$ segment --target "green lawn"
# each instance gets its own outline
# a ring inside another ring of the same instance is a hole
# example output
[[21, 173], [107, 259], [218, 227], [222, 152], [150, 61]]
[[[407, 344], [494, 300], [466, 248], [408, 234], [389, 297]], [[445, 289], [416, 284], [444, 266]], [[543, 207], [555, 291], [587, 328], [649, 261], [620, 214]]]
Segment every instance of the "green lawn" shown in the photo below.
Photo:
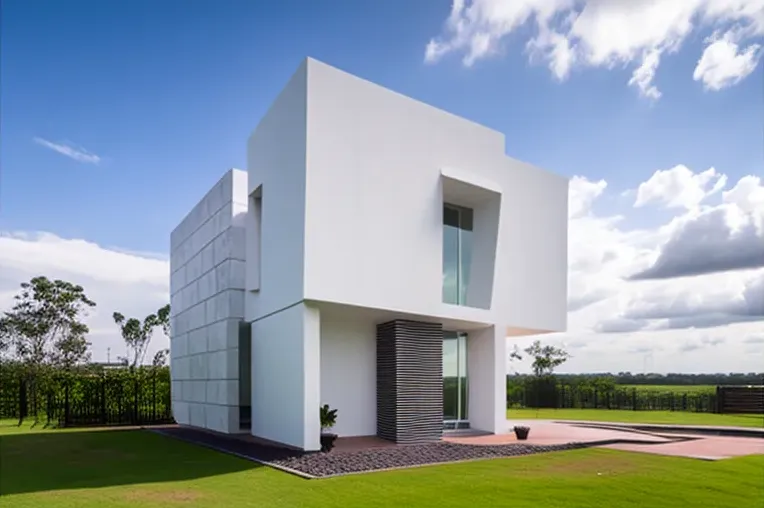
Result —
[[764, 428], [764, 415], [737, 415], [705, 413], [658, 411], [644, 411], [585, 409], [511, 409], [506, 412], [509, 419], [533, 419], [576, 420], [633, 423], [723, 426], [734, 426]]
[[629, 507], [752, 507], [764, 497], [764, 455], [714, 462], [605, 450], [585, 450], [359, 475], [323, 480], [305, 480], [240, 459], [146, 432], [135, 430], [86, 431], [80, 430], [27, 432], [2, 425], [0, 435], [0, 507], [15, 508], [54, 506], [62, 508], [161, 507], [183, 506], [206, 507], [379, 507], [402, 506], [422, 507], [509, 506], [520, 508]]

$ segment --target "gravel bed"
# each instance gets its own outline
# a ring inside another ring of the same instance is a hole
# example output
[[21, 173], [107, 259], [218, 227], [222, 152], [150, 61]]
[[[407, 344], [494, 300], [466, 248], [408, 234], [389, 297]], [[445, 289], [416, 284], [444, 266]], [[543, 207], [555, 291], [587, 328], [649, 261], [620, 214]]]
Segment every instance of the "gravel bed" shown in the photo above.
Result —
[[520, 444], [490, 445], [472, 445], [443, 442], [415, 445], [408, 445], [351, 452], [331, 453], [312, 453], [273, 461], [274, 465], [288, 468], [317, 478], [381, 470], [482, 459], [520, 456], [546, 452], [576, 449], [585, 446], [581, 444], [547, 445], [549, 446]]
[[255, 443], [241, 439], [188, 428], [177, 427], [157, 429], [154, 432], [272, 466], [292, 472], [308, 478], [318, 478], [390, 469], [482, 459], [520, 456], [546, 452], [578, 449], [588, 445], [580, 443], [573, 443], [558, 445], [534, 445], [518, 443], [499, 445], [473, 445], [444, 442], [370, 449], [366, 450], [323, 453], [308, 453]]

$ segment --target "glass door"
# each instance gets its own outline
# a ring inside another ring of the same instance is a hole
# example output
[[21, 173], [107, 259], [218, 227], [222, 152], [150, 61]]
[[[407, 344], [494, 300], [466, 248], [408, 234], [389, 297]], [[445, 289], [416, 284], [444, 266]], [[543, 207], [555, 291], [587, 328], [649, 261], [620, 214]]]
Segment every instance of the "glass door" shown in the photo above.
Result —
[[468, 428], [467, 399], [468, 388], [467, 377], [467, 356], [466, 343], [467, 335], [463, 333], [451, 332], [444, 332], [443, 349], [443, 395], [444, 429], [455, 429]]

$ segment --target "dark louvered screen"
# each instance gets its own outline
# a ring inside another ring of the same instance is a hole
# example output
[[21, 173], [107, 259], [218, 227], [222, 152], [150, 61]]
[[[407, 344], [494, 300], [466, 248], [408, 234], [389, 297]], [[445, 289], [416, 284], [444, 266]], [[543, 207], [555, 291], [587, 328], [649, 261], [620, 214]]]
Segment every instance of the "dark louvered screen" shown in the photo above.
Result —
[[420, 443], [441, 439], [443, 425], [443, 394], [442, 363], [443, 333], [441, 324], [399, 320], [377, 325], [377, 433], [379, 437], [399, 443]]

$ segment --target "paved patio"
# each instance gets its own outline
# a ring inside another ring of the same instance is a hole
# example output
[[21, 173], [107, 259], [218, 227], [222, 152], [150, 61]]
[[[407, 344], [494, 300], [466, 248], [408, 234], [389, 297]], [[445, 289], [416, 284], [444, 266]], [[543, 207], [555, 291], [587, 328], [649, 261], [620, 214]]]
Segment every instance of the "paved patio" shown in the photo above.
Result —
[[[481, 445], [496, 445], [523, 442], [532, 445], [556, 445], [570, 443], [580, 443], [612, 449], [712, 460], [716, 460], [745, 455], [764, 454], [764, 439], [755, 437], [723, 437], [697, 433], [692, 427], [683, 428], [684, 432], [678, 433], [676, 427], [672, 427], [673, 432], [669, 433], [663, 428], [659, 426], [649, 430], [639, 430], [605, 423], [589, 422], [560, 422], [544, 420], [532, 421], [508, 421], [508, 434], [477, 436], [444, 436], [445, 441], [462, 444]], [[531, 428], [528, 439], [519, 442], [511, 431], [512, 426], [526, 425]]]
[[[583, 443], [592, 444], [616, 441], [632, 441], [644, 443], [669, 443], [673, 438], [654, 435], [649, 433], [624, 430], [590, 428], [550, 421], [539, 420], [531, 422], [512, 422], [508, 427], [506, 434], [500, 434], [480, 436], [453, 436], [446, 434], [443, 439], [453, 443], [492, 445], [522, 442], [535, 445], [553, 445], [573, 443]], [[527, 441], [518, 441], [511, 429], [514, 425], [521, 426], [527, 426], [531, 428]]]
[[723, 437], [703, 437], [686, 441], [680, 441], [656, 445], [648, 445], [632, 443], [620, 443], [602, 446], [606, 448], [626, 451], [652, 453], [661, 455], [676, 456], [708, 460], [718, 460], [747, 455], [764, 455], [764, 440], [755, 438]]

